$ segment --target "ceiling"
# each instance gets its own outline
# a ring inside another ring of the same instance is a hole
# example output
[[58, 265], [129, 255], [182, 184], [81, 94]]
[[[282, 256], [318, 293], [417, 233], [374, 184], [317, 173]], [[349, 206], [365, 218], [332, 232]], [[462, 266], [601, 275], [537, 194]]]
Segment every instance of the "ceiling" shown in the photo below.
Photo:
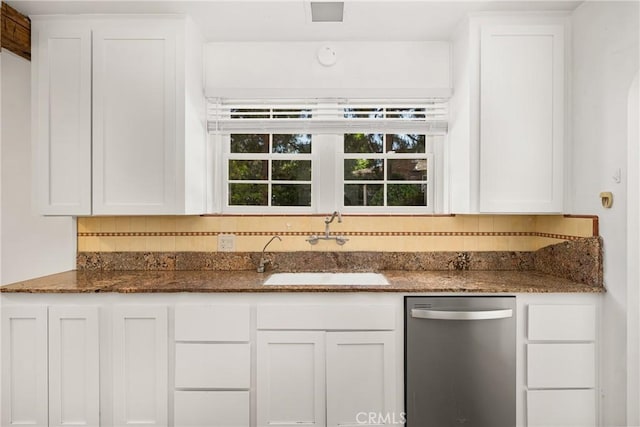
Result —
[[311, 23], [309, 0], [260, 0], [162, 1], [144, 0], [140, 1], [100, 0], [69, 1], [47, 0], [15, 0], [6, 2], [26, 15], [45, 14], [121, 13], [171, 13], [188, 14], [200, 25], [208, 41], [421, 41], [449, 39], [456, 25], [469, 13], [487, 11], [572, 11], [583, 1], [493, 1], [365, 0], [346, 0], [344, 7], [344, 23]]

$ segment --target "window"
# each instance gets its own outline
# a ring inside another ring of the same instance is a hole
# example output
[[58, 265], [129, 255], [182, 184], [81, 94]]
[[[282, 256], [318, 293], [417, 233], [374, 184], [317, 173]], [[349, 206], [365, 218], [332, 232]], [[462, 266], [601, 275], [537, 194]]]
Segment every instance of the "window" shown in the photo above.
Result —
[[426, 136], [422, 134], [359, 134], [345, 134], [343, 140], [343, 169], [344, 207], [358, 206], [367, 207], [422, 207], [431, 208], [432, 203], [429, 190], [429, 176], [433, 155], [426, 152]]
[[212, 207], [213, 212], [307, 213], [326, 212], [338, 209], [347, 212], [434, 212], [438, 196], [442, 191], [442, 165], [446, 120], [443, 125], [442, 101], [424, 106], [401, 106], [318, 104], [280, 104], [268, 107], [246, 103], [238, 105], [209, 105], [209, 127], [214, 153], [212, 179], [215, 183]]
[[312, 161], [311, 157], [312, 135], [308, 134], [231, 134], [229, 138], [229, 153], [226, 157], [227, 175], [227, 206], [250, 206], [311, 207], [312, 183]]

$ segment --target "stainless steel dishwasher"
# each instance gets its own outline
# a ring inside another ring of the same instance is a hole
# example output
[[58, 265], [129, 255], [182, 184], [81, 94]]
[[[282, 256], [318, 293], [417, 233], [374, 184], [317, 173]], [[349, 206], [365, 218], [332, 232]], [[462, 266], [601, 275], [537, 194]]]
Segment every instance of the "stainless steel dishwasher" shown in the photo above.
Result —
[[516, 425], [516, 346], [515, 297], [405, 297], [405, 392], [406, 426], [411, 427], [512, 427]]

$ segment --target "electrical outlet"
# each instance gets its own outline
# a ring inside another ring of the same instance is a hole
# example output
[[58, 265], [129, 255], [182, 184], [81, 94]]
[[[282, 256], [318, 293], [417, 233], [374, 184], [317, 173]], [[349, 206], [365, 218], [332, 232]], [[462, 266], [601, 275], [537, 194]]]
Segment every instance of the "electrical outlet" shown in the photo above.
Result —
[[219, 234], [218, 237], [218, 251], [223, 252], [230, 252], [235, 250], [235, 234]]

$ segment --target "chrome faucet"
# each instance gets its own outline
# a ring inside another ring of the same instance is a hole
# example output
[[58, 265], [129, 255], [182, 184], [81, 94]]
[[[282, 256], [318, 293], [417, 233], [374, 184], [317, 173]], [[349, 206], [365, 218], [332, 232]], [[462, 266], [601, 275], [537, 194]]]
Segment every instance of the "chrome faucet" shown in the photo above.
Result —
[[265, 267], [268, 263], [273, 262], [269, 259], [265, 257], [265, 251], [266, 249], [273, 240], [277, 238], [278, 240], [282, 241], [281, 237], [277, 235], [275, 235], [267, 242], [262, 251], [261, 256], [257, 270], [258, 273], [264, 273], [265, 269]]
[[331, 216], [327, 216], [324, 221], [325, 223], [325, 227], [324, 236], [312, 235], [307, 238], [306, 241], [313, 245], [317, 244], [319, 240], [335, 240], [338, 245], [343, 245], [349, 240], [343, 236], [330, 236], [330, 224], [334, 221], [337, 216], [338, 220], [338, 224], [342, 222], [342, 217], [340, 212], [334, 211]]

